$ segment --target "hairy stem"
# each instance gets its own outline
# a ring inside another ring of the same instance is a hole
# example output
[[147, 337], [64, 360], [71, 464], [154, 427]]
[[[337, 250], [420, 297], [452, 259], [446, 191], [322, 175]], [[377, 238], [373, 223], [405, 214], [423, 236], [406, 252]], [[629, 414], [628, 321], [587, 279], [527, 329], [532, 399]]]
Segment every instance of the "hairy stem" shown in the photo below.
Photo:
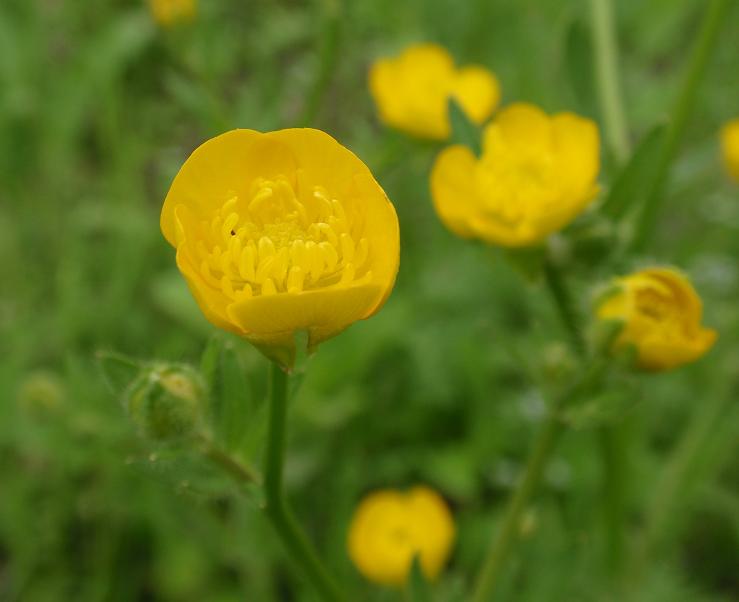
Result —
[[264, 472], [266, 504], [265, 511], [292, 558], [304, 573], [322, 599], [328, 602], [341, 602], [345, 599], [325, 568], [311, 544], [297, 522], [284, 496], [283, 483], [286, 436], [287, 402], [287, 374], [274, 362], [271, 366], [269, 419]]

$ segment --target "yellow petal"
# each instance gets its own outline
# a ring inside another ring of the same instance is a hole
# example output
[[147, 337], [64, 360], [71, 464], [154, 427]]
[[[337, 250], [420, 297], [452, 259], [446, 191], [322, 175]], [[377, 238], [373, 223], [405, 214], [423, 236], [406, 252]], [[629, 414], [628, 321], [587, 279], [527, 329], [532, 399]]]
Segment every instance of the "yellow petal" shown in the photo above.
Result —
[[293, 333], [305, 330], [309, 331], [309, 344], [311, 348], [342, 331], [355, 321], [369, 317], [378, 306], [386, 291], [383, 286], [370, 283], [344, 287], [335, 287], [304, 291], [297, 294], [284, 293], [266, 297], [258, 296], [240, 300], [227, 307], [228, 317], [244, 334], [251, 341], [263, 347], [276, 347], [285, 346], [285, 341], [289, 341], [294, 354]]
[[581, 202], [588, 202], [592, 198], [591, 193], [600, 168], [600, 143], [597, 125], [590, 119], [583, 118], [571, 113], [560, 113], [552, 117], [552, 128], [554, 148], [554, 155], [557, 161], [557, 168], [566, 184], [565, 189], [572, 198]]
[[467, 66], [458, 70], [453, 85], [452, 93], [471, 120], [481, 125], [491, 114], [500, 100], [500, 88], [497, 78], [485, 68], [477, 66]]
[[495, 118], [494, 123], [487, 127], [483, 134], [483, 151], [487, 152], [490, 146], [494, 146], [488, 138], [497, 128], [507, 144], [514, 148], [520, 147], [547, 150], [551, 148], [553, 139], [550, 119], [541, 109], [534, 105], [527, 103], [514, 103], [501, 110]]
[[197, 216], [207, 217], [232, 196], [246, 196], [253, 181], [256, 177], [273, 178], [279, 175], [291, 178], [295, 172], [296, 163], [288, 148], [276, 140], [264, 134], [251, 130], [240, 129], [230, 131], [207, 141], [197, 148], [186, 161], [175, 178], [165, 199], [160, 219], [162, 232], [170, 244], [176, 245], [176, 232], [174, 218], [174, 210], [177, 205], [185, 205]]
[[437, 214], [444, 224], [456, 234], [464, 238], [472, 237], [473, 232], [470, 226], [470, 218], [477, 210], [477, 192], [475, 184], [475, 177], [476, 157], [468, 148], [461, 145], [454, 145], [444, 149], [437, 157], [432, 169], [430, 181], [432, 197]]

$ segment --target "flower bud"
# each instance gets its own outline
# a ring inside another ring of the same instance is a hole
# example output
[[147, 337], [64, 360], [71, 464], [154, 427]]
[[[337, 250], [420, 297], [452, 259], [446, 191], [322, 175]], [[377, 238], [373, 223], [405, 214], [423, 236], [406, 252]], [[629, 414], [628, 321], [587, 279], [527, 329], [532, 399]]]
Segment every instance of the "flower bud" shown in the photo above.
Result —
[[622, 324], [621, 329], [613, 332], [617, 334], [611, 346], [616, 350], [631, 347], [635, 350], [637, 367], [650, 371], [668, 370], [697, 360], [712, 347], [717, 337], [716, 331], [701, 326], [702, 312], [702, 302], [689, 280], [676, 269], [655, 267], [640, 271], [616, 280], [613, 294], [604, 297], [597, 310], [598, 319]]
[[124, 405], [129, 415], [144, 435], [159, 441], [169, 441], [186, 438], [194, 434], [201, 428], [205, 402], [205, 389], [200, 374], [189, 365], [156, 363], [145, 368], [127, 389], [124, 398]]

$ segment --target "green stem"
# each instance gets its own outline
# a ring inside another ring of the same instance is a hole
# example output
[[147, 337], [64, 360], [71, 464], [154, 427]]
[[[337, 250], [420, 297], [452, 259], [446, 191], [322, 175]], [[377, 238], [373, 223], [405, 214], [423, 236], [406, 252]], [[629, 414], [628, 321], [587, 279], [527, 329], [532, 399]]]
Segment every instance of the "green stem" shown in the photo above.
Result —
[[571, 344], [577, 355], [582, 357], [585, 353], [586, 347], [579, 325], [578, 317], [572, 297], [568, 287], [560, 269], [550, 257], [545, 257], [543, 267], [546, 284], [550, 292], [559, 316], [569, 336]]
[[487, 602], [490, 598], [505, 560], [516, 541], [522, 514], [541, 479], [544, 469], [562, 429], [556, 406], [550, 412], [540, 433], [537, 438], [523, 474], [510, 500], [501, 526], [490, 548], [477, 581], [472, 602]]
[[323, 99], [331, 81], [331, 77], [336, 66], [340, 36], [341, 12], [340, 0], [323, 0], [325, 19], [324, 29], [321, 38], [321, 47], [319, 53], [319, 64], [315, 79], [298, 122], [304, 126], [312, 126]]
[[595, 57], [594, 64], [600, 104], [605, 127], [605, 132], [615, 159], [620, 164], [625, 162], [629, 154], [629, 146], [628, 131], [623, 108], [618, 66], [618, 49], [614, 24], [613, 7], [610, 0], [590, 0], [591, 26]]
[[210, 438], [206, 437], [200, 437], [199, 441], [202, 446], [202, 451], [203, 455], [230, 475], [237, 481], [243, 484], [257, 483], [261, 480], [258, 474], [251, 468], [243, 464], [233, 457], [216, 446]]
[[287, 374], [274, 362], [271, 366], [270, 389], [270, 401], [264, 475], [265, 496], [266, 500], [265, 511], [292, 558], [301, 568], [322, 599], [331, 602], [339, 602], [345, 599], [325, 568], [297, 522], [284, 497], [283, 482], [286, 435], [287, 401]]
[[606, 558], [609, 571], [612, 576], [618, 575], [623, 564], [624, 550], [624, 534], [626, 501], [625, 497], [626, 489], [626, 477], [628, 473], [624, 451], [624, 438], [625, 432], [623, 424], [618, 423], [601, 427], [598, 434], [600, 446], [600, 452], [604, 475], [603, 482], [603, 502], [606, 542]]
[[[624, 542], [623, 535], [625, 520], [625, 494], [627, 471], [626, 460], [622, 443], [622, 427], [618, 424], [603, 426], [599, 431], [599, 448], [603, 470], [603, 488], [606, 535], [606, 554], [611, 574], [616, 575], [622, 563]], [[578, 318], [566, 280], [560, 270], [551, 258], [547, 257], [544, 263], [544, 272], [547, 284], [562, 322], [569, 334], [573, 349], [580, 358], [585, 358], [586, 348]]]
[[677, 100], [672, 112], [672, 117], [666, 133], [664, 143], [661, 152], [631, 245], [631, 250], [635, 252], [642, 251], [653, 233], [663, 198], [663, 190], [666, 183], [670, 166], [676, 155], [685, 132], [687, 122], [694, 103], [699, 84], [717, 39], [719, 31], [725, 20], [725, 15], [729, 6], [729, 0], [711, 0], [706, 12], [697, 40], [693, 49], [689, 65], [682, 82]]

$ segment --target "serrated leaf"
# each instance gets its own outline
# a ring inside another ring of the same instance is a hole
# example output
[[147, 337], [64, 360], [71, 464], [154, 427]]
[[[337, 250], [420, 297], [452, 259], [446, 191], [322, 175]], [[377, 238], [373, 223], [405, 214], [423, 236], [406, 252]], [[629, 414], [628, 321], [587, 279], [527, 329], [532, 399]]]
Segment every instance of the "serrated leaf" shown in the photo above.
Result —
[[593, 78], [594, 70], [592, 44], [589, 29], [579, 20], [574, 20], [567, 31], [565, 42], [565, 65], [567, 76], [582, 112], [590, 115], [595, 104], [595, 88]]
[[615, 178], [609, 193], [601, 207], [601, 213], [613, 219], [618, 219], [624, 216], [632, 206], [640, 205], [648, 188], [648, 184], [661, 153], [660, 152], [666, 130], [666, 123], [660, 123], [653, 127], [642, 139], [628, 162]]
[[431, 602], [432, 598], [429, 584], [422, 570], [419, 556], [415, 555], [412, 561], [411, 569], [409, 574], [408, 587], [408, 598], [410, 602]]
[[471, 121], [460, 105], [455, 99], [450, 97], [448, 103], [448, 110], [451, 127], [451, 142], [455, 144], [460, 144], [469, 147], [478, 157], [481, 152], [481, 137], [480, 128]]

